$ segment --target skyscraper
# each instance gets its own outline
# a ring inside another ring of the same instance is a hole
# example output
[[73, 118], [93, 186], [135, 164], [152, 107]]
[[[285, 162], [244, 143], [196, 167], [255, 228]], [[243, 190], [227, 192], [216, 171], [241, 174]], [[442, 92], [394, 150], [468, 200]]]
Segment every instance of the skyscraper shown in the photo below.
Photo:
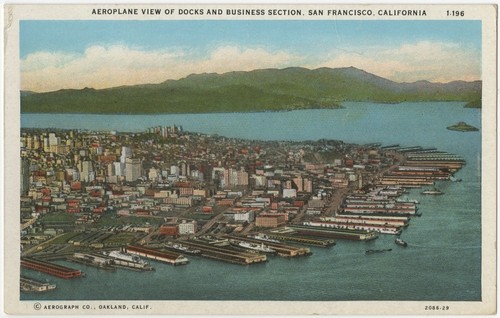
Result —
[[128, 158], [125, 161], [125, 172], [126, 180], [127, 182], [131, 182], [135, 181], [140, 177], [142, 176], [142, 164], [140, 159], [136, 159]]

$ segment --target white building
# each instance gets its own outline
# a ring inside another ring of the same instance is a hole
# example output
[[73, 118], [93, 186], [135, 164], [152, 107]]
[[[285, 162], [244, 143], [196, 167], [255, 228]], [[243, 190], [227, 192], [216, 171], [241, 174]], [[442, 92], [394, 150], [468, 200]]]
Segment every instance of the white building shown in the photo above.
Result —
[[238, 212], [234, 214], [234, 221], [239, 222], [253, 222], [255, 219], [255, 215], [254, 211], [247, 211], [245, 212]]
[[135, 159], [127, 158], [125, 161], [125, 171], [126, 181], [128, 182], [132, 182], [137, 180], [142, 174], [142, 164], [140, 159]]
[[283, 189], [283, 198], [295, 198], [297, 196], [297, 192], [296, 189]]
[[195, 221], [194, 220], [189, 222], [185, 220], [183, 220], [178, 226], [179, 233], [180, 235], [195, 234], [195, 233], [197, 229], [197, 222]]

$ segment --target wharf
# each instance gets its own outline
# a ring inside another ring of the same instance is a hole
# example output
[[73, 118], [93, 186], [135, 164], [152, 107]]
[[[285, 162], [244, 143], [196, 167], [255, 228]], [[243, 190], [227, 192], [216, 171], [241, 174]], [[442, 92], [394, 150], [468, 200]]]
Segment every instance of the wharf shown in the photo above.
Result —
[[22, 276], [20, 278], [20, 285], [21, 291], [26, 292], [44, 292], [52, 290], [56, 288], [56, 286], [57, 285], [46, 282], [42, 282], [29, 278]]
[[425, 159], [419, 160], [412, 159], [414, 160], [407, 160], [405, 164], [409, 166], [412, 166], [431, 167], [448, 169], [451, 171], [455, 171], [461, 169], [465, 162], [461, 161], [453, 161], [433, 160], [429, 160]]
[[266, 235], [271, 239], [280, 240], [286, 242], [294, 242], [304, 244], [317, 246], [322, 247], [327, 247], [332, 246], [336, 244], [335, 240], [332, 239], [318, 238], [302, 236], [290, 234], [270, 233]]
[[217, 246], [211, 245], [201, 241], [190, 240], [188, 241], [183, 241], [182, 244], [191, 248], [195, 249], [200, 250], [200, 256], [213, 259], [241, 265], [247, 265], [259, 263], [268, 261], [266, 255], [262, 255], [257, 253], [243, 252], [234, 249], [228, 246]]
[[64, 266], [46, 262], [41, 260], [39, 260], [32, 258], [21, 258], [21, 266], [30, 269], [45, 273], [54, 276], [61, 278], [67, 279], [79, 277], [83, 276], [83, 274], [80, 270], [74, 269]]
[[304, 225], [321, 227], [325, 227], [337, 229], [355, 230], [368, 231], [375, 231], [380, 233], [387, 234], [397, 235], [401, 233], [401, 227], [387, 224], [383, 225], [370, 224], [362, 223], [354, 223], [349, 221], [341, 220], [336, 220], [334, 217], [329, 220], [317, 221], [310, 221], [304, 222]]
[[101, 269], [113, 271], [117, 268], [128, 269], [138, 271], [149, 271], [154, 269], [146, 263], [140, 263], [123, 259], [120, 259], [108, 254], [92, 253], [87, 253], [76, 252], [74, 255], [67, 258], [70, 261], [95, 267]]
[[175, 252], [167, 251], [160, 251], [140, 246], [133, 245], [129, 245], [126, 249], [126, 253], [137, 255], [165, 263], [175, 265], [183, 265], [188, 264], [189, 260], [181, 254]]
[[[298, 247], [286, 244], [268, 241], [266, 241], [265, 244], [277, 252], [279, 256], [288, 257], [293, 257], [306, 255], [310, 255], [311, 253], [309, 248], [302, 247]], [[256, 239], [246, 237], [230, 236], [223, 236], [226, 238], [246, 242], [260, 244], [264, 241]]]
[[398, 170], [396, 171], [392, 171], [388, 174], [385, 175], [385, 177], [411, 179], [417, 177], [424, 177], [428, 179], [437, 180], [448, 180], [451, 174], [449, 172], [439, 171], [417, 170]]
[[[386, 224], [403, 227], [407, 227], [409, 225], [410, 217], [385, 216], [358, 215], [345, 215], [337, 214], [334, 219], [347, 221], [353, 223], [360, 223], [373, 224], [384, 225]], [[328, 217], [319, 218], [323, 220], [333, 219], [334, 218]]]
[[339, 229], [327, 228], [319, 226], [290, 225], [286, 227], [293, 230], [301, 235], [325, 237], [339, 239], [344, 239], [361, 241], [372, 240], [378, 238], [378, 233], [374, 231], [349, 230], [343, 229]]
[[432, 185], [433, 181], [427, 178], [416, 177], [402, 176], [392, 176], [388, 175], [380, 178], [378, 182], [381, 185], [399, 185], [404, 187], [408, 185], [409, 186], [413, 186]]
[[101, 255], [81, 253], [74, 253], [74, 255], [72, 256], [67, 257], [67, 260], [73, 262], [90, 266], [106, 270], [112, 271], [116, 270], [111, 266], [111, 259], [103, 256]]
[[392, 216], [390, 215], [399, 216], [406, 216], [417, 215], [416, 209], [394, 208], [377, 208], [365, 207], [367, 208], [359, 207], [343, 207], [339, 214], [348, 215], [362, 215], [385, 216]]

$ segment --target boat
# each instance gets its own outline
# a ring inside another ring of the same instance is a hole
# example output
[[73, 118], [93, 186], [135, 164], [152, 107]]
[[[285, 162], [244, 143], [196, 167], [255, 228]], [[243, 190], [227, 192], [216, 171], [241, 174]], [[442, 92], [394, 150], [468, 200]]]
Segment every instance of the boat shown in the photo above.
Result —
[[259, 245], [259, 244], [252, 243], [246, 242], [241, 242], [237, 244], [241, 247], [243, 247], [249, 249], [267, 253], [275, 253], [276, 251], [263, 244], [263, 243]]
[[440, 195], [444, 194], [443, 192], [435, 188], [431, 188], [433, 189], [426, 190], [422, 192], [421, 193], [421, 194], [428, 195]]
[[399, 238], [398, 237], [395, 241], [396, 244], [400, 246], [407, 247], [408, 243], [405, 241]]
[[139, 256], [121, 252], [119, 251], [112, 251], [108, 253], [104, 253], [104, 255], [106, 255], [110, 257], [132, 263], [136, 263], [142, 265], [148, 265], [148, 263], [139, 257]]
[[247, 237], [253, 238], [259, 240], [271, 242], [278, 243], [282, 243], [278, 240], [274, 239], [271, 238], [267, 235], [263, 233], [259, 233], [254, 235], [250, 235]]
[[201, 253], [201, 251], [197, 249], [192, 249], [188, 247], [184, 246], [180, 244], [174, 244], [172, 245], [166, 245], [167, 248], [171, 248], [188, 254], [197, 254]]
[[418, 200], [414, 200], [407, 198], [404, 198], [400, 199], [396, 199], [396, 202], [399, 203], [410, 203], [419, 204], [419, 201]]
[[453, 182], [461, 182], [462, 180], [463, 179], [457, 178], [453, 177], [455, 176], [450, 176], [450, 180]]
[[372, 250], [374, 249], [370, 249], [365, 251], [365, 255], [368, 255], [378, 253], [382, 253], [390, 251], [392, 251], [392, 249], [380, 249]]

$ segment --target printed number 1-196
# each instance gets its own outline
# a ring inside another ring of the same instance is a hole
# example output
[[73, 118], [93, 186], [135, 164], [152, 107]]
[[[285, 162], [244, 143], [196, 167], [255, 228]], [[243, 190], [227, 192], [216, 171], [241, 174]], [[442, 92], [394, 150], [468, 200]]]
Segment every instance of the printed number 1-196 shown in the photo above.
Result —
[[463, 17], [465, 15], [464, 11], [452, 10], [447, 10], [446, 12], [447, 16], [453, 16], [457, 17], [459, 16]]

